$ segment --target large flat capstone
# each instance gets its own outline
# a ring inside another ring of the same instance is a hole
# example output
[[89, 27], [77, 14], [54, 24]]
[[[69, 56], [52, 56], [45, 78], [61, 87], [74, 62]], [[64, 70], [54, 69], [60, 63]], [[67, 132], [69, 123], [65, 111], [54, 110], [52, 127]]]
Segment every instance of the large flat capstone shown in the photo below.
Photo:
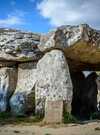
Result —
[[88, 25], [86, 24], [83, 24], [75, 26], [66, 25], [59, 27], [52, 31], [44, 35], [41, 35], [40, 43], [38, 45], [39, 49], [44, 52], [46, 52], [54, 49], [58, 49], [63, 50], [66, 56], [68, 60], [69, 58], [70, 67], [71, 69], [79, 71], [80, 70], [96, 70], [100, 69], [100, 31], [92, 28]]

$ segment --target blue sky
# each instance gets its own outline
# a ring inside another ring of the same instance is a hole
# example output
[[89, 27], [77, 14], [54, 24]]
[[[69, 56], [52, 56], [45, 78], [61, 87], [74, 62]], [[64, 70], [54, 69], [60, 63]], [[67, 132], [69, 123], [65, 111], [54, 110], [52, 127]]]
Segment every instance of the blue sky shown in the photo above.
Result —
[[7, 27], [20, 29], [36, 32], [46, 32], [52, 27], [48, 21], [48, 19], [43, 18], [40, 14], [38, 10], [36, 5], [37, 5], [38, 2], [40, 2], [40, 0], [0, 0], [0, 27]]
[[100, 0], [0, 0], [0, 27], [14, 28], [31, 31], [36, 32], [46, 32], [55, 27], [62, 25], [76, 25], [82, 23], [87, 23], [93, 27], [100, 29], [100, 14], [99, 16], [100, 10]]

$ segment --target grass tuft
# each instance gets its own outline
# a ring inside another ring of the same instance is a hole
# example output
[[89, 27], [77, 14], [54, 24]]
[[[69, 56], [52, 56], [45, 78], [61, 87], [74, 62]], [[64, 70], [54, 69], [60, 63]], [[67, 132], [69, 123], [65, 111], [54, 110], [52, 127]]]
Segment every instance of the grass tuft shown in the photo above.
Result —
[[67, 112], [63, 114], [65, 115], [64, 116], [63, 121], [65, 124], [68, 123], [78, 123], [78, 121], [74, 116]]

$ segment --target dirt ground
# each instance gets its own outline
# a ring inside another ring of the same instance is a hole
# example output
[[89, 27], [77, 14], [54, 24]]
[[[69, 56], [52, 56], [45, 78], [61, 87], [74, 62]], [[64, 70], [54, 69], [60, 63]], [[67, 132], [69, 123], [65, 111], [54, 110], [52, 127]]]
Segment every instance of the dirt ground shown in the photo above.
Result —
[[100, 122], [89, 122], [91, 123], [81, 124], [70, 124], [62, 125], [64, 124], [56, 125], [52, 125], [44, 126], [40, 124], [41, 125], [37, 124], [33, 125], [34, 124], [19, 124], [15, 125], [11, 124], [4, 125], [0, 125], [0, 135], [100, 135]]

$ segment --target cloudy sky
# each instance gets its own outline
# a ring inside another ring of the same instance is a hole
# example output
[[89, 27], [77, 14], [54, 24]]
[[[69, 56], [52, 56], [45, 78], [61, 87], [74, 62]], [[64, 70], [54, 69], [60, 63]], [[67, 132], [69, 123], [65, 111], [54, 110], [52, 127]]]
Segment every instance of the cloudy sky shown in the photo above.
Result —
[[67, 25], [71, 24], [72, 25], [76, 25], [82, 23], [87, 23], [94, 27], [98, 29], [100, 29], [100, 0], [0, 0], [0, 27], [7, 27], [20, 29], [37, 32], [46, 32], [50, 29], [61, 25]]

